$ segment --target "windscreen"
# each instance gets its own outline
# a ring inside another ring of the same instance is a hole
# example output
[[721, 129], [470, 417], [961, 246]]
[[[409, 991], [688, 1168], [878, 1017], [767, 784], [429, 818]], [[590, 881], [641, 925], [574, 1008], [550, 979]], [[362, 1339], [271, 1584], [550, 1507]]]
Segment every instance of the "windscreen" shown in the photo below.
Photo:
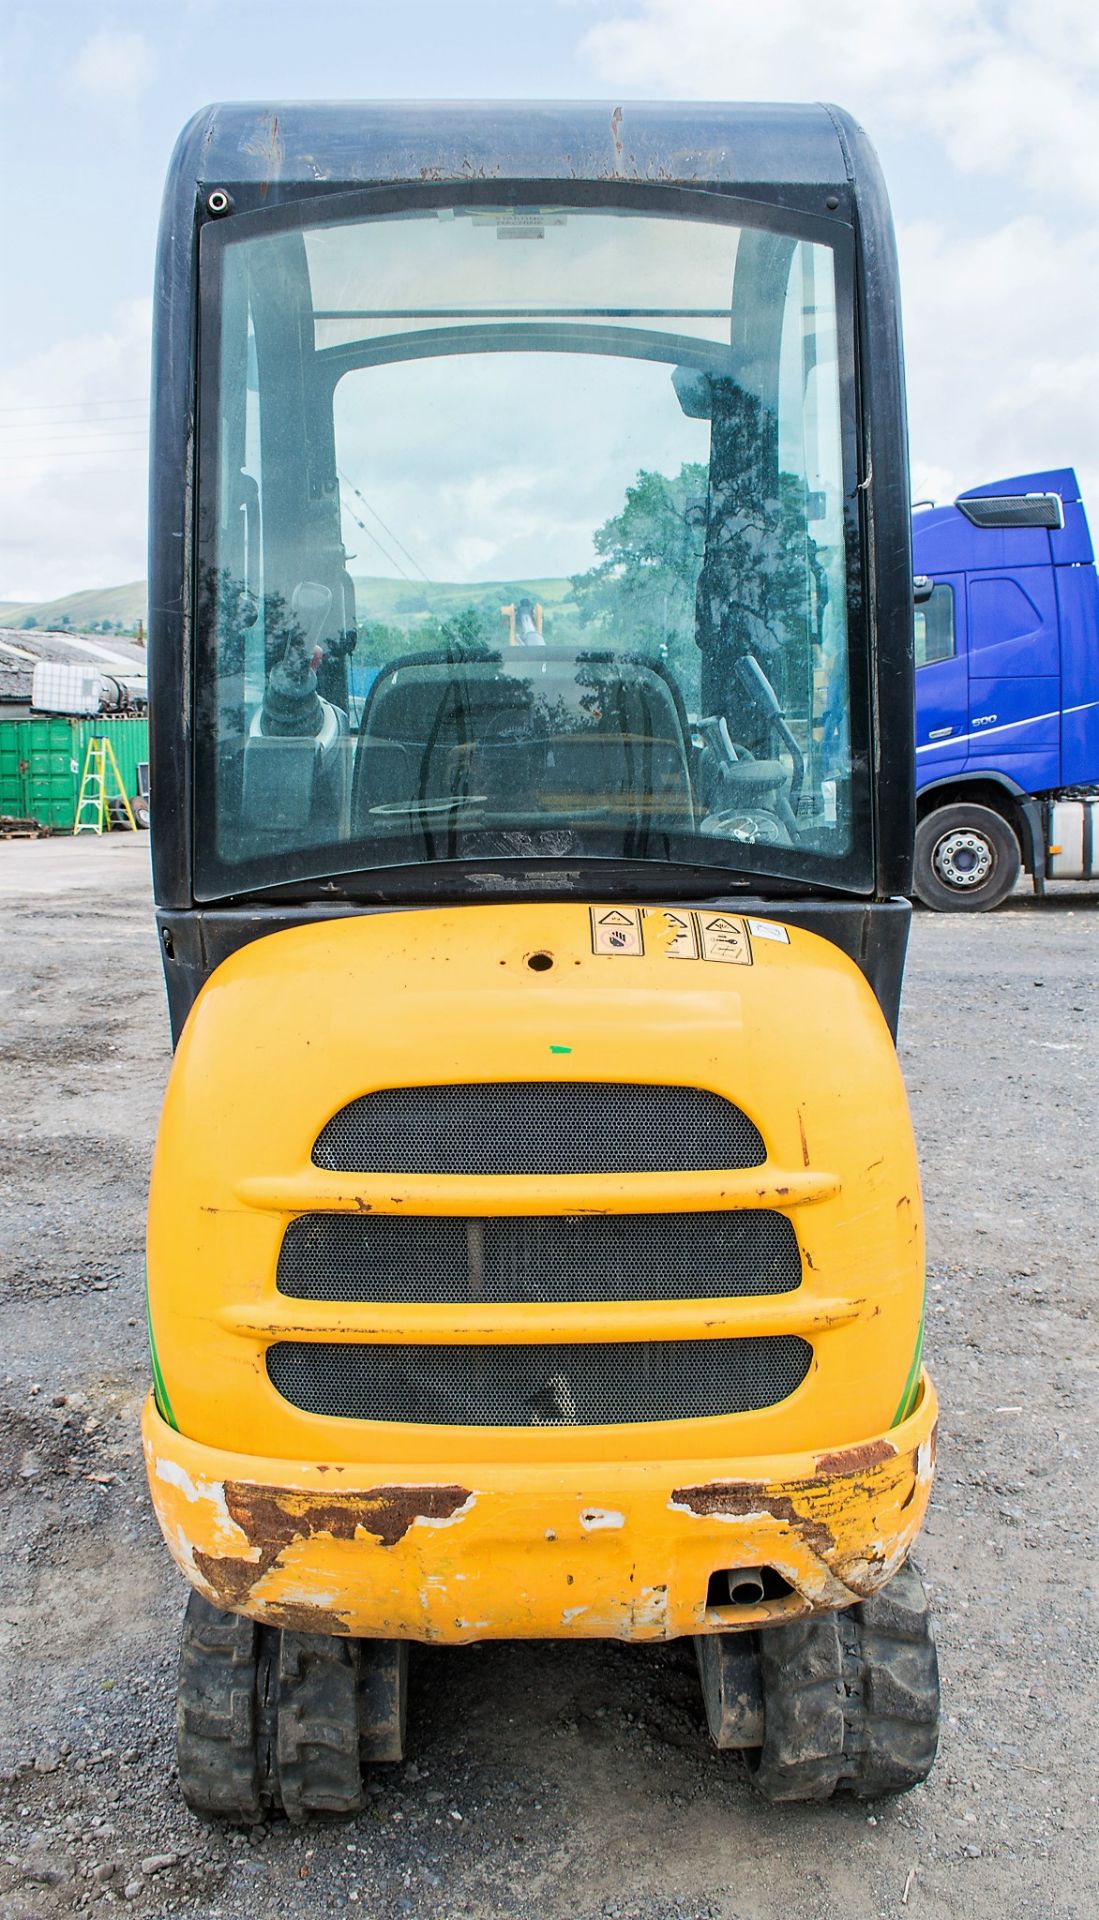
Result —
[[632, 207], [455, 205], [306, 223], [253, 215], [203, 231], [196, 709], [196, 890], [200, 896], [440, 862], [641, 862], [868, 886], [862, 683], [852, 639], [859, 603], [854, 509], [850, 297], [833, 244], [697, 213], [690, 213]]

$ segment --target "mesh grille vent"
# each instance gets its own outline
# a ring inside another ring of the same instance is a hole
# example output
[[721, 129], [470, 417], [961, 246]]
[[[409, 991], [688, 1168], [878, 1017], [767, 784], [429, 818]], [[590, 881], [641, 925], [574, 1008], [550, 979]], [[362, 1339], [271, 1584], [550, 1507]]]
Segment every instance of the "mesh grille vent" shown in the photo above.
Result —
[[312, 1158], [317, 1166], [334, 1171], [456, 1175], [567, 1174], [738, 1169], [763, 1164], [767, 1152], [754, 1123], [734, 1105], [714, 1093], [697, 1088], [572, 1082], [523, 1082], [383, 1089], [355, 1100], [331, 1118], [316, 1141]]
[[476, 1220], [309, 1214], [289, 1223], [278, 1261], [277, 1286], [281, 1294], [302, 1299], [400, 1303], [459, 1303], [479, 1299], [499, 1304], [740, 1297], [793, 1291], [802, 1281], [801, 1259], [794, 1227], [783, 1214], [763, 1209], [707, 1213]]
[[807, 1374], [812, 1356], [810, 1343], [793, 1335], [732, 1339], [524, 1346], [413, 1346], [283, 1342], [267, 1350], [267, 1371], [276, 1390], [295, 1407], [324, 1417], [449, 1426], [530, 1427], [576, 1427], [724, 1416], [774, 1405], [794, 1391]]

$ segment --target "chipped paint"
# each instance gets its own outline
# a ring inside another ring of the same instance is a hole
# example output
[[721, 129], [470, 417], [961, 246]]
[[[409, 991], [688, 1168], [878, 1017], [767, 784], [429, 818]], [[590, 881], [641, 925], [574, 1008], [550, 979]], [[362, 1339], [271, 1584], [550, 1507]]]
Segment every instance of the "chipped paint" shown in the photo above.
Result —
[[820, 1454], [817, 1459], [817, 1470], [820, 1475], [834, 1476], [859, 1473], [896, 1456], [896, 1447], [884, 1437], [846, 1449]]
[[[701, 1521], [719, 1520], [736, 1526], [746, 1549], [749, 1539], [760, 1564], [773, 1566], [810, 1606], [849, 1605], [852, 1596], [867, 1597], [883, 1585], [902, 1563], [923, 1520], [933, 1471], [934, 1420], [918, 1444], [902, 1450], [884, 1436], [815, 1457], [813, 1477], [765, 1482], [728, 1479], [674, 1488], [668, 1506]], [[786, 1602], [768, 1603], [744, 1616], [745, 1624], [789, 1608]]]
[[179, 1463], [160, 1457], [154, 1465], [157, 1478], [177, 1488], [190, 1504], [203, 1503], [212, 1507], [221, 1538], [231, 1547], [239, 1542], [240, 1533], [227, 1507], [224, 1485], [220, 1482], [203, 1480], [195, 1481]]
[[588, 1508], [580, 1514], [580, 1525], [586, 1531], [601, 1529], [622, 1529], [625, 1524], [625, 1517], [622, 1512], [611, 1509]]
[[735, 1612], [738, 1629], [851, 1604], [877, 1590], [902, 1563], [923, 1520], [934, 1462], [934, 1395], [924, 1375], [916, 1412], [900, 1427], [829, 1454], [802, 1453], [743, 1461], [753, 1472], [723, 1475], [713, 1458], [675, 1471], [657, 1462], [604, 1461], [569, 1465], [479, 1461], [472, 1472], [456, 1459], [454, 1483], [417, 1483], [393, 1462], [375, 1484], [356, 1486], [353, 1466], [322, 1474], [317, 1466], [219, 1453], [170, 1430], [149, 1400], [144, 1416], [150, 1484], [160, 1526], [181, 1571], [216, 1605], [297, 1630], [456, 1644], [478, 1639], [570, 1637], [649, 1641], [730, 1629], [729, 1609], [705, 1604], [713, 1571], [732, 1566], [771, 1566], [790, 1587], [781, 1598]]
[[474, 1496], [467, 1488], [450, 1485], [391, 1485], [319, 1497], [247, 1483], [226, 1482], [225, 1506], [249, 1539], [281, 1549], [299, 1537], [328, 1533], [334, 1539], [353, 1539], [360, 1531], [373, 1536], [386, 1548], [397, 1545], [415, 1522], [444, 1524], [464, 1516], [473, 1504]]
[[674, 1489], [669, 1502], [670, 1507], [705, 1518], [757, 1522], [772, 1519], [782, 1521], [801, 1535], [815, 1552], [825, 1555], [835, 1548], [835, 1538], [831, 1530], [824, 1522], [799, 1509], [790, 1495], [753, 1483], [715, 1482], [706, 1485]]

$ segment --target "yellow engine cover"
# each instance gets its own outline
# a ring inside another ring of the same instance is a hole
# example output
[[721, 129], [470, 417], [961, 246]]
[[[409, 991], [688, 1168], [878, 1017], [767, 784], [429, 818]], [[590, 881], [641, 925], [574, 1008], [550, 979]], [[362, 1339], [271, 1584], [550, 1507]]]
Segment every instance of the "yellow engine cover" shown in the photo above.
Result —
[[[145, 1421], [151, 1487], [166, 1538], [189, 1578], [219, 1602], [279, 1623], [302, 1620], [337, 1631], [461, 1639], [538, 1632], [665, 1634], [757, 1624], [768, 1608], [731, 1616], [706, 1601], [707, 1571], [767, 1562], [793, 1589], [771, 1611], [843, 1604], [889, 1577], [919, 1527], [929, 1488], [935, 1398], [918, 1373], [923, 1294], [922, 1217], [913, 1137], [894, 1047], [874, 996], [855, 965], [826, 941], [791, 927], [715, 912], [562, 904], [382, 912], [311, 925], [254, 941], [217, 968], [195, 1003], [173, 1063], [153, 1169], [147, 1262], [158, 1406]], [[801, 1257], [801, 1283], [782, 1293], [726, 1298], [719, 1274], [700, 1273], [691, 1299], [410, 1305], [287, 1298], [275, 1281], [286, 1226], [305, 1213], [482, 1219], [708, 1212], [768, 1208], [792, 1220]], [[803, 1382], [786, 1398], [751, 1412], [607, 1425], [441, 1426], [323, 1415], [291, 1405], [268, 1377], [267, 1350], [278, 1342], [497, 1346], [730, 1339], [795, 1335], [813, 1349]], [[336, 1173], [313, 1164], [313, 1146], [326, 1121], [355, 1098], [385, 1088], [561, 1081], [703, 1088], [730, 1101], [756, 1124], [767, 1148], [763, 1164], [731, 1171], [477, 1175]], [[552, 1549], [572, 1533], [584, 1549], [566, 1578]], [[370, 1523], [395, 1503], [404, 1525]]]

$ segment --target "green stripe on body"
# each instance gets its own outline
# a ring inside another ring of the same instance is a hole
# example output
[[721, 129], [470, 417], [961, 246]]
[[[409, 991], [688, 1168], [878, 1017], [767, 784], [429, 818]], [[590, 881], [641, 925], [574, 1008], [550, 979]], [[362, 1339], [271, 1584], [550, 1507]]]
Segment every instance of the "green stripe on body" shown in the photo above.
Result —
[[154, 1401], [158, 1412], [163, 1420], [175, 1430], [179, 1429], [173, 1413], [159, 1362], [153, 1330], [147, 1282], [146, 1284], [147, 1328], [153, 1380]]
[[915, 1407], [919, 1388], [924, 1330], [924, 1313], [922, 1310], [912, 1362], [905, 1383], [897, 1410], [891, 1423], [891, 1427], [896, 1427], [909, 1417]]

